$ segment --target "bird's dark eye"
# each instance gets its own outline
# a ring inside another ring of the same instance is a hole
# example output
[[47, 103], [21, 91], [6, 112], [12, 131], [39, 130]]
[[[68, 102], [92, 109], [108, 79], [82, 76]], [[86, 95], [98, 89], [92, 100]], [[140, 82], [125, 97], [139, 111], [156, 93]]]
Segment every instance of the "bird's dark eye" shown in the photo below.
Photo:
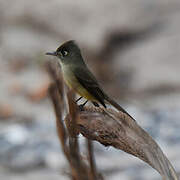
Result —
[[68, 55], [68, 51], [66, 50], [62, 50], [61, 53], [63, 57]]

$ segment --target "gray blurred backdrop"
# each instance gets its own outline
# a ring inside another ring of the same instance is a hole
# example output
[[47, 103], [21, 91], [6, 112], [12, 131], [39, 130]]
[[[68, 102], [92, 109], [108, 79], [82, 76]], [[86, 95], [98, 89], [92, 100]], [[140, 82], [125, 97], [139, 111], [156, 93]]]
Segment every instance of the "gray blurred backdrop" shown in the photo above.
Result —
[[[33, 0], [29, 1], [19, 0], [0, 0], [0, 180], [29, 180], [38, 179], [51, 180], [68, 179], [68, 166], [64, 158], [56, 135], [55, 120], [52, 107], [47, 95], [49, 79], [44, 67], [44, 62], [56, 60], [45, 56], [45, 52], [54, 50], [64, 41], [72, 39], [76, 40], [82, 50], [84, 58], [106, 91], [119, 102], [156, 141], [174, 166], [177, 172], [180, 173], [180, 65], [180, 0], [174, 0], [105, 0], [101, 1], [93, 0], [51, 0]], [[95, 155], [98, 168], [107, 179], [140, 180], [140, 179], [155, 180], [160, 179], [159, 174], [139, 159], [113, 148], [106, 148], [95, 142]], [[82, 152], [84, 145], [83, 137], [80, 137]]]

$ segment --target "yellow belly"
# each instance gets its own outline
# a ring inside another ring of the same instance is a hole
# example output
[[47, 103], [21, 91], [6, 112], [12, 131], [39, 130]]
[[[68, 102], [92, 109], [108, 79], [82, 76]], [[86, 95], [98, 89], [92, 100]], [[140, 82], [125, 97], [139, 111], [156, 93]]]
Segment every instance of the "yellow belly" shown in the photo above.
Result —
[[74, 75], [73, 73], [68, 67], [64, 66], [63, 68], [62, 66], [63, 75], [65, 83], [69, 86], [68, 87], [72, 89], [76, 92], [81, 96], [87, 99], [87, 100], [96, 101], [96, 99], [82, 86]]

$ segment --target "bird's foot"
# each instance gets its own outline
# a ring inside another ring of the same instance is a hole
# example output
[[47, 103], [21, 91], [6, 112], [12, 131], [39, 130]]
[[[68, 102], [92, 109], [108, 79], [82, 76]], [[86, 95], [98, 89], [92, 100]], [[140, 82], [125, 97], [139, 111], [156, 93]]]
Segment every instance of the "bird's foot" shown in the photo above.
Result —
[[85, 105], [88, 101], [88, 100], [83, 103], [84, 104], [79, 105], [79, 107], [80, 111], [84, 111], [84, 107]]
[[94, 102], [92, 102], [95, 107], [99, 107], [99, 104], [93, 101]]
[[82, 104], [78, 106], [80, 111], [84, 111], [84, 105]]

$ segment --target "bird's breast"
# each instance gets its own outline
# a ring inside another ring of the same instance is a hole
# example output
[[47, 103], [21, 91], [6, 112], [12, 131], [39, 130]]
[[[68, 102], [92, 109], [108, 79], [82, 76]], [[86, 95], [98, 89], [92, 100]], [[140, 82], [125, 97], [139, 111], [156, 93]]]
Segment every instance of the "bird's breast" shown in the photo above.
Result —
[[69, 87], [74, 89], [74, 87], [75, 89], [77, 85], [78, 87], [78, 83], [76, 77], [74, 75], [72, 69], [71, 71], [71, 67], [66, 66], [68, 65], [62, 65], [64, 66], [60, 66], [62, 67], [63, 77], [65, 82]]
[[61, 66], [63, 74], [63, 77], [65, 82], [70, 88], [75, 90], [78, 94], [85, 98], [89, 100], [95, 100], [95, 98], [81, 85], [75, 75], [72, 70], [72, 67], [71, 67], [67, 65], [62, 65], [64, 66]]

